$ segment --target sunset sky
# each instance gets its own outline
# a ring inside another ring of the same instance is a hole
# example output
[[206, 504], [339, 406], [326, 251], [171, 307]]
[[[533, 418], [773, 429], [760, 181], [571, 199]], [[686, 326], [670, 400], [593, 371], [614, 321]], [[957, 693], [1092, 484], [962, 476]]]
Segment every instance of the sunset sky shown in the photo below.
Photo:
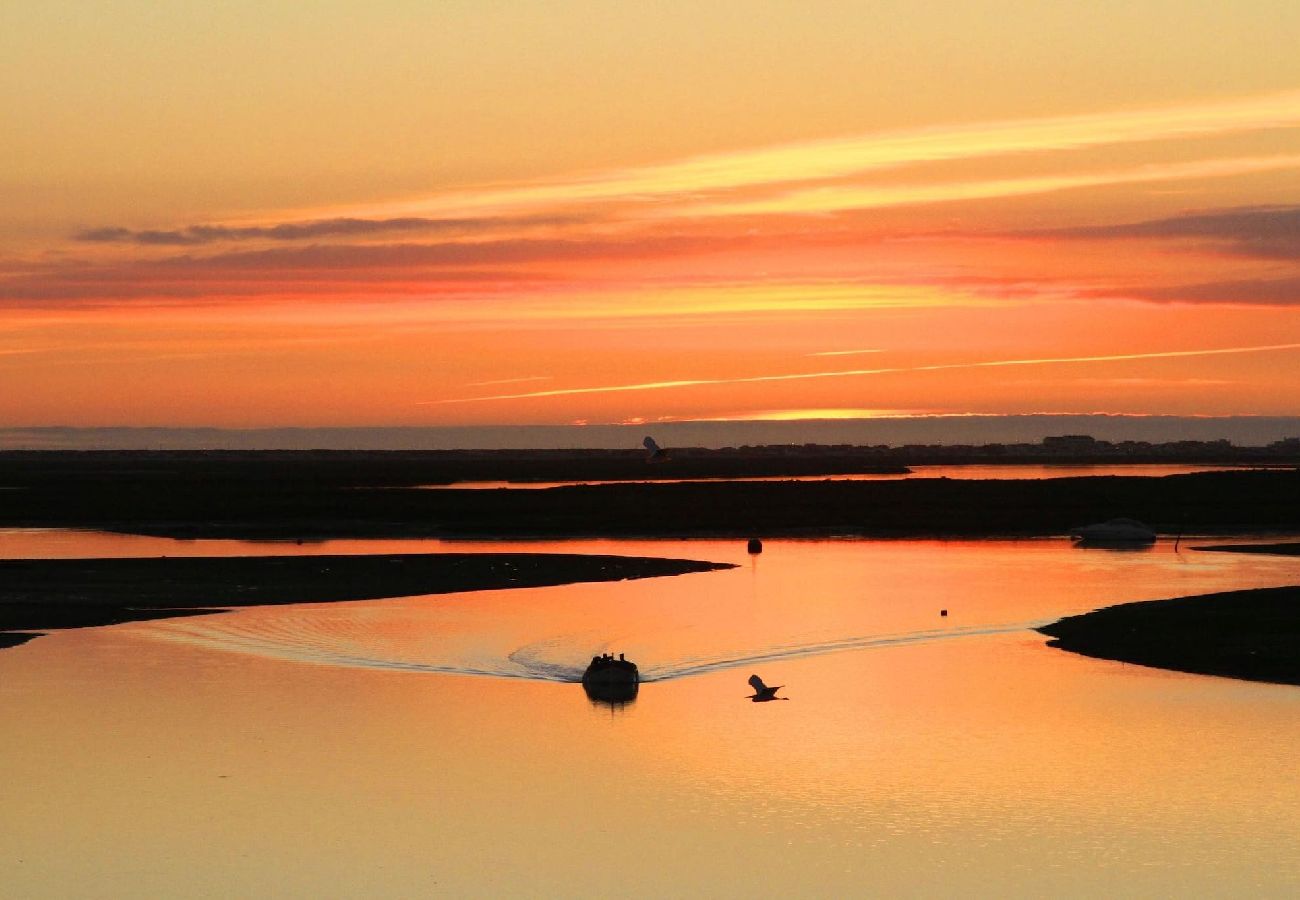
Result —
[[7, 3], [0, 24], [0, 425], [309, 426], [552, 424], [973, 414], [1300, 415], [1300, 3], [1058, 2], [549, 2], [83, 3]]

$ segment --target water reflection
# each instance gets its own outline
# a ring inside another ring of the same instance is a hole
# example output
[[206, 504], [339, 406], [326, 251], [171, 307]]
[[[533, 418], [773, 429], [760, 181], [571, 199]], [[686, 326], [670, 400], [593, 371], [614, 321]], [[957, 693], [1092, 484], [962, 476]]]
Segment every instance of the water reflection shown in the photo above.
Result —
[[639, 662], [641, 682], [654, 683], [829, 654], [968, 640], [1029, 630], [1056, 618], [1119, 602], [1291, 582], [1297, 569], [1294, 559], [1230, 554], [1173, 555], [1163, 543], [1158, 551], [1113, 554], [1080, 553], [1068, 540], [1000, 541], [843, 541], [768, 541], [761, 565], [736, 541], [585, 541], [457, 545], [457, 549], [510, 549], [670, 556], [752, 564], [731, 570], [638, 581], [396, 599], [389, 601], [243, 609], [222, 615], [140, 623], [139, 633], [214, 649], [324, 665], [577, 683], [593, 657], [616, 650]]
[[583, 690], [587, 697], [593, 704], [617, 708], [622, 708], [635, 701], [639, 692], [639, 685], [636, 681], [618, 684], [583, 683]]
[[1184, 464], [1180, 463], [1158, 464], [1117, 463], [1113, 464], [1022, 464], [917, 465], [911, 467], [911, 473], [852, 473], [829, 475], [798, 475], [721, 478], [660, 478], [641, 480], [498, 481], [463, 481], [446, 484], [416, 485], [416, 489], [435, 490], [455, 489], [466, 490], [539, 490], [557, 487], [655, 483], [684, 483], [730, 481], [868, 481], [928, 478], [1007, 480], [1035, 480], [1072, 477], [1119, 476], [1157, 477], [1215, 471], [1238, 471], [1255, 467], [1248, 465]]
[[1148, 543], [1137, 543], [1130, 541], [1117, 541], [1101, 539], [1081, 539], [1074, 542], [1074, 548], [1081, 550], [1104, 550], [1126, 552], [1149, 552], [1155, 549], [1155, 541]]
[[[13, 725], [0, 745], [0, 833], [5, 834], [6, 892], [16, 896], [568, 896], [591, 885], [635, 896], [1295, 895], [1300, 888], [1294, 817], [1300, 798], [1293, 751], [1300, 739], [1300, 689], [1154, 671], [1052, 651], [1022, 623], [1118, 601], [1294, 582], [1300, 560], [1229, 554], [1084, 554], [1062, 541], [982, 542], [768, 541], [759, 567], [665, 579], [343, 604], [241, 610], [227, 615], [64, 632], [0, 653], [0, 716]], [[652, 677], [634, 704], [593, 706], [574, 683], [593, 654], [624, 651]], [[743, 542], [573, 542], [529, 547], [744, 561]], [[768, 684], [797, 685], [796, 702], [749, 704], [742, 682], [755, 672]], [[442, 664], [495, 677], [465, 677], [432, 669]]]

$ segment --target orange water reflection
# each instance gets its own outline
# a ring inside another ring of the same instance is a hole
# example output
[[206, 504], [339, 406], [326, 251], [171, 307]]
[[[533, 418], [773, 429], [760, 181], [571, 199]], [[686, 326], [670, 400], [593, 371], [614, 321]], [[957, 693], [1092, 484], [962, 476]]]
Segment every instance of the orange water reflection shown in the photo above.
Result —
[[[356, 895], [567, 895], [614, 891], [631, 896], [897, 894], [1288, 894], [1300, 887], [1294, 824], [1300, 789], [1291, 771], [1300, 729], [1300, 691], [1094, 661], [1052, 650], [1024, 630], [771, 659], [751, 667], [791, 696], [790, 703], [748, 703], [748, 664], [727, 669], [727, 658], [815, 640], [1003, 625], [1105, 602], [1294, 580], [1297, 561], [1221, 554], [1118, 554], [1072, 550], [1061, 542], [773, 542], [749, 569], [743, 546], [720, 542], [563, 543], [563, 549], [690, 556], [746, 563], [738, 570], [666, 579], [323, 606], [244, 610], [221, 616], [66, 632], [0, 653], [0, 710], [11, 725], [0, 747], [0, 823], [14, 896]], [[630, 651], [647, 669], [721, 660], [723, 667], [645, 685], [637, 702], [616, 712], [589, 704], [578, 685], [549, 682], [526, 665], [558, 662], [599, 642]], [[431, 673], [422, 666], [522, 667], [514, 679]], [[952, 611], [948, 627], [933, 617], [939, 596]], [[521, 646], [532, 649], [524, 664], [511, 663]]]
[[874, 474], [796, 475], [729, 478], [708, 478], [656, 479], [652, 482], [586, 480], [537, 482], [515, 481], [470, 481], [418, 486], [423, 489], [544, 489], [564, 486], [639, 483], [672, 483], [722, 481], [736, 482], [765, 481], [866, 481], [941, 478], [968, 480], [1036, 480], [1075, 477], [1118, 476], [1160, 477], [1214, 471], [1237, 471], [1252, 467], [1239, 465], [1186, 464], [1120, 464], [1020, 464], [919, 465], [911, 467], [911, 474]]
[[140, 632], [211, 647], [323, 664], [575, 681], [588, 660], [599, 651], [625, 652], [640, 665], [644, 680], [663, 681], [735, 666], [771, 665], [808, 655], [973, 638], [983, 634], [1022, 630], [1064, 615], [1116, 602], [1290, 582], [1298, 568], [1293, 559], [1174, 551], [1167, 542], [1139, 554], [1080, 549], [1063, 540], [997, 541], [844, 541], [768, 541], [763, 555], [751, 558], [737, 541], [577, 541], [500, 544], [440, 544], [466, 550], [511, 549], [671, 556], [739, 563], [736, 569], [673, 578], [395, 600], [387, 602], [244, 610], [225, 616], [182, 619], [140, 626]]

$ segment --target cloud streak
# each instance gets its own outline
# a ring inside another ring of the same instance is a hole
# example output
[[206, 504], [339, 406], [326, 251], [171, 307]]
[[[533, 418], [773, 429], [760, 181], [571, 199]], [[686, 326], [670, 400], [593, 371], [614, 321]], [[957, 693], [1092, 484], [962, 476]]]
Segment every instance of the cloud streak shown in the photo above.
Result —
[[431, 209], [454, 215], [473, 215], [483, 211], [516, 210], [556, 204], [662, 201], [676, 197], [694, 201], [723, 193], [775, 188], [783, 191], [798, 183], [825, 182], [857, 178], [919, 164], [1201, 137], [1300, 126], [1300, 91], [1287, 91], [1218, 101], [1098, 113], [1009, 120], [881, 132], [694, 157], [679, 161], [560, 179], [548, 183], [451, 193], [368, 209], [367, 215], [427, 215]]
[[562, 389], [477, 397], [419, 401], [417, 405], [440, 405], [495, 401], [521, 400], [583, 395], [649, 391], [690, 387], [803, 381], [820, 379], [987, 368], [1068, 364], [1088, 364], [1124, 361], [1212, 356], [1295, 350], [1300, 349], [1300, 343], [1281, 344], [1090, 356], [1013, 359], [925, 365], [842, 370], [712, 379], [690, 379]]
[[526, 377], [522, 377], [499, 379], [467, 383], [465, 387], [480, 387], [497, 385], [546, 381], [552, 380], [552, 376], [530, 376]]
[[1278, 154], [1174, 163], [1148, 164], [1105, 171], [949, 182], [876, 185], [838, 185], [795, 189], [756, 199], [724, 200], [666, 209], [664, 214], [699, 216], [813, 215], [843, 211], [1024, 196], [1084, 188], [1224, 177], [1300, 168], [1300, 154]]
[[193, 225], [167, 230], [135, 230], [122, 227], [106, 227], [84, 230], [74, 235], [74, 240], [89, 243], [114, 244], [134, 244], [148, 246], [189, 246], [216, 243], [260, 240], [281, 242], [343, 237], [353, 238], [402, 232], [415, 232], [465, 235], [497, 230], [507, 226], [528, 226], [567, 225], [581, 220], [559, 216], [455, 218], [408, 217], [371, 219], [346, 217], [252, 226], [212, 225]]
[[25, 267], [6, 273], [0, 268], [0, 301], [107, 299], [265, 295], [277, 293], [408, 293], [422, 289], [432, 294], [448, 285], [481, 286], [550, 282], [556, 277], [535, 267], [596, 261], [625, 261], [688, 254], [754, 245], [760, 239], [750, 236], [697, 237], [668, 235], [656, 237], [565, 239], [516, 238], [497, 240], [401, 243], [314, 244], [146, 259], [131, 259], [99, 263], [74, 260]]
[[[979, 234], [943, 233], [930, 260], [922, 252], [891, 254], [879, 245], [889, 228], [880, 221], [902, 218], [876, 215], [871, 211], [952, 202], [979, 202], [1069, 190], [1300, 170], [1300, 153], [1190, 159], [1185, 147], [1171, 160], [1167, 143], [1140, 151], [1150, 162], [1115, 166], [1113, 158], [1132, 159], [1131, 145], [1300, 128], [1300, 90], [1156, 108], [906, 129], [699, 156], [658, 164], [518, 184], [452, 191], [416, 200], [325, 212], [268, 215], [267, 221], [193, 224], [161, 229], [91, 228], [75, 235], [79, 255], [90, 257], [0, 269], [0, 302], [73, 303], [282, 295], [466, 295], [597, 286], [611, 295], [644, 289], [656, 277], [701, 287], [716, 275], [736, 281], [737, 293], [772, 280], [805, 278], [809, 284], [830, 272], [840, 284], [865, 290], [882, 284], [935, 284], [935, 267], [967, 264], [970, 246], [953, 251], [951, 244]], [[1300, 206], [1235, 208], [1112, 226], [982, 236], [1009, 237], [1194, 239], [1229, 253], [1273, 260], [1300, 258]], [[1295, 301], [1284, 283], [1190, 286], [1187, 299], [1208, 303], [1210, 292], [1254, 297], [1241, 302], [1289, 305]], [[1030, 175], [1019, 162], [1026, 155], [1126, 145], [1112, 157], [1111, 168], [1099, 169], [1099, 158], [1054, 158], [1034, 161]], [[992, 290], [1000, 298], [1013, 294], [1020, 280], [1014, 273], [994, 279]], [[993, 160], [979, 170], [935, 167], [929, 163]], [[1134, 294], [1155, 301], [1182, 299], [1162, 287]], [[1061, 296], [1095, 296], [1088, 290], [1064, 286]], [[1106, 275], [1087, 279], [1087, 287], [1103, 292]], [[1207, 154], [1216, 152], [1210, 144], [1192, 149]]]
[[[1227, 304], [1249, 306], [1300, 306], [1300, 277], [1276, 279], [1248, 279], [1159, 287], [1150, 287], [1131, 290], [1122, 295], [1129, 298], [1153, 302], [1180, 303]], [[1119, 291], [1096, 292], [1094, 296], [1116, 297]]]
[[863, 349], [845, 350], [825, 351], [813, 352], [805, 355], [809, 357], [827, 357], [874, 354], [884, 352], [881, 348], [875, 348], [873, 349]]
[[1187, 213], [1182, 215], [1133, 223], [1089, 226], [1036, 232], [1046, 236], [1082, 239], [1188, 239], [1218, 242], [1229, 252], [1246, 256], [1270, 259], [1300, 260], [1300, 206], [1242, 207]]

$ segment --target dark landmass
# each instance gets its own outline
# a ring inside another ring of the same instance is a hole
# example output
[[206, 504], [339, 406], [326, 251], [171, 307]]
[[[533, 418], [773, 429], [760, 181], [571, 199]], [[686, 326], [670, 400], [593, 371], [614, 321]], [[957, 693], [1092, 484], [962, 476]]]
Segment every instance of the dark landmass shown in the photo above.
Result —
[[[0, 427], [0, 447], [29, 452], [200, 452], [407, 453], [451, 459], [488, 458], [635, 456], [647, 431], [676, 457], [716, 457], [870, 455], [897, 462], [1040, 461], [1085, 461], [1100, 457], [1138, 462], [1189, 460], [1193, 462], [1275, 460], [1300, 462], [1300, 417], [1207, 417], [1028, 414], [938, 418], [930, 417], [845, 420], [664, 422], [646, 425], [399, 427], [304, 427], [244, 429], [143, 427]], [[1094, 427], [1103, 437], [1091, 437]]]
[[92, 483], [109, 472], [137, 479], [187, 479], [197, 473], [226, 482], [279, 481], [333, 488], [408, 487], [422, 485], [447, 485], [463, 481], [551, 482], [556, 481], [650, 481], [695, 478], [782, 477], [857, 474], [905, 475], [911, 471], [903, 462], [869, 448], [829, 447], [749, 447], [718, 450], [691, 448], [670, 451], [666, 457], [650, 461], [644, 450], [334, 451], [0, 451], [0, 486], [23, 487], [49, 483], [53, 479]]
[[1275, 543], [1271, 544], [1250, 544], [1202, 546], [1191, 548], [1195, 550], [1206, 551], [1249, 553], [1273, 555], [1300, 556], [1300, 543]]
[[223, 607], [376, 599], [390, 597], [631, 579], [733, 568], [730, 564], [685, 560], [574, 554], [468, 554], [442, 553], [362, 556], [188, 557], [0, 561], [0, 647], [12, 646], [39, 635], [30, 632], [218, 612]]
[[[448, 474], [439, 461], [420, 453], [89, 453], [0, 453], [0, 485], [16, 489], [0, 491], [0, 527], [87, 528], [185, 538], [322, 539], [341, 537], [756, 537], [853, 535], [887, 537], [965, 537], [1060, 535], [1074, 527], [1121, 516], [1139, 519], [1163, 533], [1300, 532], [1300, 470], [1288, 469], [1225, 471], [1161, 477], [1101, 476], [1035, 480], [970, 480], [931, 478], [870, 481], [730, 481], [580, 485], [538, 490], [415, 490], [402, 487], [435, 482]], [[572, 453], [546, 462], [546, 478], [592, 479], [609, 474], [583, 455]], [[495, 455], [481, 478], [502, 481], [542, 470], [540, 462]], [[618, 462], [625, 470], [682, 476], [679, 459], [653, 464], [634, 458]], [[734, 478], [754, 475], [752, 461], [736, 458], [728, 471]]]
[[1038, 630], [1053, 637], [1050, 646], [1089, 656], [1184, 672], [1286, 684], [1300, 684], [1300, 586], [1239, 591], [1119, 605], [1064, 619]]
[[8, 633], [0, 632], [0, 649], [21, 645], [22, 644], [41, 635], [37, 633]]

